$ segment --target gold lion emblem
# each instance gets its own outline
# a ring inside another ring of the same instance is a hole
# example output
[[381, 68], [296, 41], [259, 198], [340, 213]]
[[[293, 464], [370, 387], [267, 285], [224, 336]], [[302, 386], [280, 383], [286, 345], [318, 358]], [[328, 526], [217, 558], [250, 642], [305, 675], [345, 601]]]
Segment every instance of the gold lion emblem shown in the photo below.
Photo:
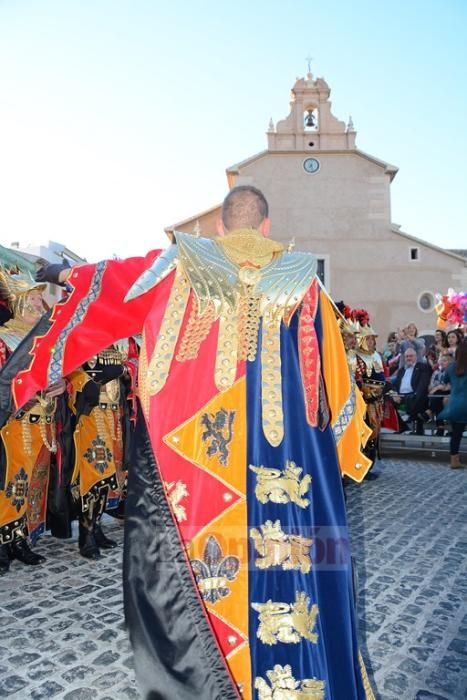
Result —
[[252, 608], [259, 613], [259, 625], [257, 633], [258, 638], [265, 644], [274, 645], [279, 642], [286, 643], [297, 643], [304, 639], [316, 644], [318, 640], [318, 634], [314, 632], [317, 617], [319, 610], [318, 605], [314, 604], [309, 610], [310, 599], [303, 593], [296, 592], [295, 602], [291, 604], [269, 600], [265, 603], [252, 603]]
[[311, 559], [309, 550], [315, 540], [298, 535], [284, 533], [279, 520], [274, 521], [268, 520], [258, 529], [253, 527], [250, 531], [250, 535], [253, 540], [256, 551], [261, 556], [254, 561], [257, 568], [264, 569], [275, 566], [280, 566], [285, 570], [299, 569], [302, 573], [307, 574], [311, 569]]
[[292, 670], [290, 665], [283, 666], [275, 665], [273, 670], [267, 671], [267, 675], [270, 685], [264, 678], [258, 677], [255, 680], [255, 687], [258, 691], [258, 700], [324, 700], [325, 681], [313, 679], [296, 680], [292, 674]]
[[257, 476], [255, 494], [258, 500], [264, 504], [269, 501], [278, 504], [291, 502], [302, 508], [306, 508], [310, 503], [309, 499], [305, 497], [311, 483], [312, 478], [308, 473], [300, 479], [300, 475], [304, 469], [297, 466], [294, 461], [287, 460], [284, 470], [259, 466], [249, 465], [249, 469], [253, 471]]

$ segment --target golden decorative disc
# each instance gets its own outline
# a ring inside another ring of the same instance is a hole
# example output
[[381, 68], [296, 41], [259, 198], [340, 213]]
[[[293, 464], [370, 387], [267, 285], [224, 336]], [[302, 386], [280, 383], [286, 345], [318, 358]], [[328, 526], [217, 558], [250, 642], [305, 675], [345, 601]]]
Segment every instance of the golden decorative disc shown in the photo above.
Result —
[[241, 282], [249, 286], [253, 286], [258, 282], [261, 277], [261, 273], [259, 269], [250, 267], [244, 267], [240, 269], [238, 274]]
[[260, 232], [255, 229], [240, 229], [229, 233], [225, 236], [218, 237], [216, 241], [226, 255], [234, 262], [238, 264], [250, 263], [258, 267], [263, 267], [271, 262], [275, 254], [282, 252], [285, 248], [282, 244], [265, 237]]

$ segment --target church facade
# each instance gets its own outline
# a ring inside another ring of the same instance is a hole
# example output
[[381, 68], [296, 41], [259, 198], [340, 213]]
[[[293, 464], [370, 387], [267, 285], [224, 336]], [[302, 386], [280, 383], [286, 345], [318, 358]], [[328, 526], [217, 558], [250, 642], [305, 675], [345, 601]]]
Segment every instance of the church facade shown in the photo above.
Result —
[[[329, 85], [321, 78], [314, 79], [309, 72], [305, 78], [298, 79], [292, 89], [289, 115], [274, 126], [271, 120], [267, 134], [267, 149], [227, 169], [228, 187], [250, 183], [262, 190], [269, 201], [272, 224], [271, 236], [285, 244], [294, 239], [297, 249], [314, 252], [318, 259], [318, 273], [335, 301], [342, 299], [351, 307], [366, 307], [381, 337], [379, 345], [384, 344], [386, 333], [414, 321], [421, 332], [432, 332], [435, 326], [434, 306], [437, 292], [443, 293], [450, 287], [465, 288], [467, 280], [467, 257], [436, 246], [405, 233], [391, 221], [390, 185], [397, 172], [396, 167], [358, 149], [352, 119], [347, 124], [332, 115]], [[209, 236], [216, 235], [215, 223], [220, 214], [220, 204], [166, 228], [169, 237], [174, 229]]]

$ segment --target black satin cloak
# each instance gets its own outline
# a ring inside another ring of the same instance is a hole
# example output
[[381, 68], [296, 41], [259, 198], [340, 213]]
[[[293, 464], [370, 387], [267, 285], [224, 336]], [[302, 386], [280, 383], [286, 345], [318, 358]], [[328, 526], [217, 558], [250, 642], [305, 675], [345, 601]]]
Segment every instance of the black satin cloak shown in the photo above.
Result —
[[143, 700], [236, 700], [240, 697], [217, 644], [187, 562], [187, 558], [169, 507], [142, 413], [138, 411], [138, 416], [125, 512], [124, 587], [125, 616], [133, 648], [136, 675]]

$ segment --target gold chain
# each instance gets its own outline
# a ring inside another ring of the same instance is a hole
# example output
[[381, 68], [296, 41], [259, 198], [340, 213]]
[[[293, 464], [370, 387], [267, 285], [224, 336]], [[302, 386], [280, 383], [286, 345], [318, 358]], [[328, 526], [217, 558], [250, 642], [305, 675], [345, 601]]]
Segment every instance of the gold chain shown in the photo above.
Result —
[[23, 448], [25, 452], [28, 456], [32, 456], [32, 436], [31, 429], [29, 421], [29, 416], [26, 414], [21, 421], [21, 425], [22, 437]]
[[56, 426], [55, 421], [52, 420], [49, 424], [51, 429], [51, 442], [49, 442], [47, 432], [47, 424], [44, 418], [41, 417], [39, 423], [39, 429], [43, 445], [47, 448], [49, 452], [55, 453], [57, 451], [56, 430]]
[[177, 361], [182, 362], [196, 358], [202, 343], [208, 335], [215, 318], [213, 303], [209, 303], [204, 314], [199, 316], [197, 299], [193, 298], [189, 319], [176, 357]]
[[150, 399], [148, 391], [148, 387], [145, 379], [147, 375], [148, 365], [148, 360], [146, 338], [145, 330], [143, 330], [139, 361], [139, 368], [137, 390], [141, 403], [144, 414], [148, 417], [149, 413]]
[[239, 305], [239, 328], [238, 332], [239, 336], [239, 360], [245, 360], [254, 361], [256, 357], [257, 347], [258, 330], [260, 321], [260, 295], [254, 293], [252, 287], [247, 287], [244, 293], [241, 295]]
[[93, 413], [96, 421], [97, 434], [101, 439], [105, 441], [106, 430], [105, 425], [105, 419], [104, 421], [105, 412], [98, 406], [93, 409]]

